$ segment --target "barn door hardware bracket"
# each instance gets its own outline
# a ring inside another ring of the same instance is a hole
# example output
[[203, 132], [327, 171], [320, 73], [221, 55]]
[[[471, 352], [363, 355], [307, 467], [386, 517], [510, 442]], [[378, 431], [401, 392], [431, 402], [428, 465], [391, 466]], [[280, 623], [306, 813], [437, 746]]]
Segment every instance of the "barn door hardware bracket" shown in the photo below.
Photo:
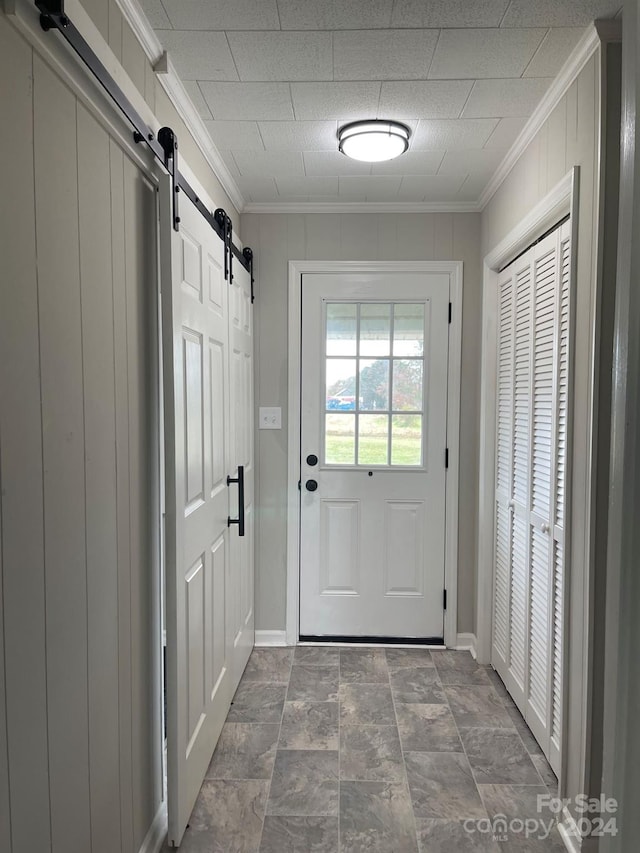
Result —
[[171, 178], [173, 211], [173, 224], [174, 230], [178, 231], [180, 222], [179, 209], [179, 197], [180, 187], [178, 181], [178, 145], [177, 138], [173, 130], [168, 127], [162, 127], [158, 133], [158, 140], [164, 152], [164, 165]]
[[234, 279], [233, 274], [233, 242], [232, 238], [233, 234], [233, 224], [231, 218], [227, 215], [225, 225], [225, 236], [226, 246], [229, 262], [229, 284], [232, 284]]
[[234, 247], [232, 239], [233, 229], [233, 224], [231, 219], [223, 208], [217, 208], [214, 214], [214, 217], [220, 230], [220, 235], [224, 242], [225, 251], [224, 270], [224, 275], [225, 279], [229, 284], [233, 284], [232, 259], [233, 259]]
[[224, 277], [225, 281], [229, 281], [229, 264], [227, 238], [227, 227], [226, 222], [228, 217], [225, 210], [221, 208], [217, 208], [214, 213], [214, 218], [218, 227], [220, 236], [224, 243]]
[[43, 30], [47, 32], [56, 26], [54, 15], [58, 18], [59, 24], [64, 27], [68, 25], [68, 20], [65, 14], [64, 5], [64, 0], [42, 0], [36, 4], [41, 13], [40, 18], [40, 23]]
[[243, 255], [246, 260], [248, 264], [250, 277], [251, 287], [251, 303], [253, 304], [255, 300], [254, 285], [253, 256], [253, 252], [251, 248], [245, 247], [243, 250]]
[[[145, 144], [156, 159], [165, 167], [172, 177], [173, 191], [173, 223], [177, 231], [180, 220], [178, 212], [178, 194], [183, 193], [198, 210], [210, 226], [224, 242], [228, 256], [227, 269], [231, 267], [231, 256], [235, 257], [248, 272], [250, 266], [241, 249], [232, 243], [232, 220], [223, 212], [229, 223], [219, 224], [215, 216], [206, 206], [179, 170], [178, 165], [176, 136], [170, 128], [166, 128], [166, 137], [163, 144], [155, 135], [153, 129], [149, 127], [65, 12], [64, 0], [34, 0], [34, 4], [40, 13], [40, 23], [43, 31], [58, 30], [62, 36], [121, 112], [133, 129], [133, 139], [138, 144]], [[168, 144], [170, 138], [174, 141], [170, 158]]]

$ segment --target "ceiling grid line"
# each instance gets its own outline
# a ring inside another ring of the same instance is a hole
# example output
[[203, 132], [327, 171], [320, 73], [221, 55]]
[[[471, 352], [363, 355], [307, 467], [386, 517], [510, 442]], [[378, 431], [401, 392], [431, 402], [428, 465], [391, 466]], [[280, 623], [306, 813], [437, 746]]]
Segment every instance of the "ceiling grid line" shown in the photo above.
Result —
[[[618, 12], [618, 0], [474, 0], [433, 0], [427, 3], [410, 0], [352, 0], [347, 4], [328, 0], [235, 0], [139, 0], [157, 25], [155, 34], [169, 54], [206, 124], [210, 139], [251, 205], [328, 204], [416, 205], [481, 206], [509, 167], [515, 150], [534, 125], [539, 104], [548, 105], [556, 76], [582, 40], [592, 17], [611, 17]], [[346, 158], [337, 151], [336, 126], [369, 117], [406, 123], [412, 130], [407, 154], [372, 168]], [[136, 0], [116, 0], [121, 5], [135, 5]]]

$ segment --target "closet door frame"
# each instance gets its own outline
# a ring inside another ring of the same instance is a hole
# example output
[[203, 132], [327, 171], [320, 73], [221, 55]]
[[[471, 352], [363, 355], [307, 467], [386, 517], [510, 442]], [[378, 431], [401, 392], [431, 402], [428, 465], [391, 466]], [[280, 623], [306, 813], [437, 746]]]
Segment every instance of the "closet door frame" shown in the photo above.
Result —
[[[482, 336], [479, 491], [477, 632], [477, 658], [480, 663], [491, 664], [493, 625], [494, 572], [496, 429], [498, 304], [498, 283], [499, 271], [567, 215], [571, 215], [572, 275], [570, 301], [569, 383], [572, 387], [573, 363], [573, 322], [575, 278], [575, 253], [577, 244], [579, 175], [579, 167], [572, 168], [542, 201], [538, 203], [518, 225], [485, 256], [483, 275], [483, 331]], [[571, 506], [571, 443], [572, 403], [570, 397], [568, 409], [568, 433], [566, 471], [566, 503]], [[567, 706], [567, 638], [569, 633], [566, 629], [563, 633], [563, 707]], [[570, 538], [568, 528], [565, 533], [565, 551], [564, 555], [565, 589], [570, 585]], [[565, 624], [567, 623], [569, 594], [564, 595]], [[562, 727], [566, 730], [566, 713]], [[560, 777], [561, 792], [563, 783]]]

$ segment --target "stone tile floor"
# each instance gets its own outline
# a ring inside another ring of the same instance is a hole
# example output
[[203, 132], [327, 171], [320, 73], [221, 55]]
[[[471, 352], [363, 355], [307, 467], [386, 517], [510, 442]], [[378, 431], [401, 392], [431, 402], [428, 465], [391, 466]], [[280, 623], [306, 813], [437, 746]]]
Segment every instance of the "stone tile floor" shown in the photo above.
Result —
[[[517, 824], [496, 839], [487, 830], [489, 819], [501, 814], [507, 821], [543, 818], [548, 828], [552, 815], [537, 813], [537, 794], [556, 793], [557, 780], [497, 675], [489, 668], [478, 665], [468, 652], [302, 646], [295, 648], [257, 649], [253, 652], [233, 702], [180, 850], [184, 853], [455, 853], [560, 851], [565, 849], [555, 827], [547, 838], [526, 837]], [[465, 828], [480, 820], [479, 829], [470, 834]]]

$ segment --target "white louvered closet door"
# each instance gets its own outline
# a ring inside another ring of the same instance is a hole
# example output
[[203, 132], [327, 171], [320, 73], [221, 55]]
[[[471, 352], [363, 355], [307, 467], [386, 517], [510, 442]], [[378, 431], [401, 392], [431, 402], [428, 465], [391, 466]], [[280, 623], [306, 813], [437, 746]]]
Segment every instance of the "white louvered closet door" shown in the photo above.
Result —
[[494, 590], [492, 661], [557, 773], [559, 769], [561, 724], [565, 485], [567, 427], [569, 328], [570, 230], [568, 221], [504, 270], [498, 278], [498, 320], [496, 474]]

